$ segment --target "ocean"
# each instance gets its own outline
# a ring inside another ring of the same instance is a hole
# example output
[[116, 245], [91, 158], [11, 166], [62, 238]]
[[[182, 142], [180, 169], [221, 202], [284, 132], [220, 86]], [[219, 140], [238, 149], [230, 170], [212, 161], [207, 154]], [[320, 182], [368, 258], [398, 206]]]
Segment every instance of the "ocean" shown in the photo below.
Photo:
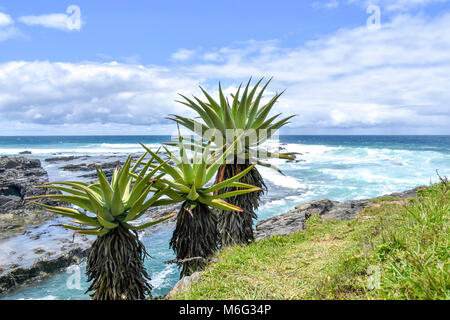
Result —
[[[279, 146], [290, 152], [299, 152], [298, 161], [273, 160], [269, 161], [281, 169], [285, 176], [263, 166], [259, 169], [268, 186], [268, 192], [264, 195], [258, 214], [258, 219], [264, 219], [285, 212], [301, 202], [323, 198], [341, 201], [370, 198], [433, 183], [438, 180], [436, 169], [441, 176], [450, 176], [450, 136], [302, 136], [279, 136]], [[59, 168], [66, 163], [54, 163], [45, 161], [48, 157], [74, 155], [87, 155], [91, 157], [79, 162], [105, 161], [112, 156], [125, 158], [127, 154], [142, 152], [139, 141], [155, 149], [161, 143], [170, 141], [170, 136], [46, 136], [38, 137], [0, 137], [0, 155], [11, 155], [18, 156], [19, 152], [30, 151], [26, 157], [40, 159], [51, 180], [68, 180], [79, 179], [78, 173], [63, 171]], [[27, 285], [5, 295], [1, 299], [89, 299], [88, 295], [84, 293], [88, 286], [84, 273], [84, 263], [71, 267], [41, 281]], [[146, 260], [146, 268], [151, 276], [154, 296], [165, 295], [175, 284], [180, 276], [176, 265], [169, 265], [162, 263], [175, 257], [169, 247], [169, 241], [172, 229], [161, 227], [151, 234], [143, 236], [142, 239], [151, 256]], [[0, 242], [0, 254], [3, 247], [17, 251], [26, 250], [27, 245], [18, 238]], [[80, 287], [69, 285], [77, 271], [81, 274]], [[57, 227], [51, 232], [62, 233]], [[44, 225], [39, 228], [49, 227]]]

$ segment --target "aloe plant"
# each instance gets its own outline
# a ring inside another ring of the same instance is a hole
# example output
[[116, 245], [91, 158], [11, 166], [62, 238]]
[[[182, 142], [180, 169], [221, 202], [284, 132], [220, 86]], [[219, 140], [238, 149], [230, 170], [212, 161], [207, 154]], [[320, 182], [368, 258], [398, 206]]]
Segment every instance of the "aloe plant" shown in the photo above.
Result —
[[[263, 79], [259, 80], [254, 87], [250, 89], [250, 78], [241, 95], [242, 84], [238, 89], [236, 93], [231, 95], [231, 104], [225, 96], [219, 82], [219, 102], [215, 101], [204, 89], [200, 87], [206, 99], [202, 100], [194, 96], [193, 100], [181, 94], [183, 100], [178, 102], [183, 104], [194, 110], [198, 114], [200, 121], [177, 115], [168, 118], [173, 120], [197, 134], [203, 135], [207, 131], [215, 130], [215, 134], [211, 135], [211, 139], [215, 144], [215, 148], [227, 147], [233, 142], [227, 139], [227, 131], [246, 132], [243, 141], [241, 149], [237, 148], [234, 152], [234, 163], [228, 163], [221, 166], [218, 171], [216, 178], [217, 184], [251, 167], [247, 175], [242, 177], [241, 182], [259, 187], [260, 191], [248, 194], [236, 195], [229, 199], [230, 203], [243, 208], [243, 214], [238, 214], [222, 210], [219, 216], [219, 226], [222, 245], [229, 245], [239, 243], [248, 243], [254, 240], [253, 229], [253, 220], [257, 217], [255, 211], [258, 207], [260, 198], [266, 188], [264, 181], [256, 167], [250, 165], [255, 164], [271, 168], [281, 173], [281, 170], [269, 163], [263, 161], [260, 156], [271, 158], [293, 159], [294, 153], [284, 153], [270, 152], [261, 148], [261, 144], [271, 138], [276, 131], [288, 123], [294, 115], [285, 118], [279, 119], [280, 114], [268, 117], [278, 99], [283, 93], [275, 94], [267, 103], [262, 104], [263, 95], [271, 79], [257, 92]], [[217, 192], [222, 193], [228, 193], [236, 189], [233, 187], [225, 187]], [[190, 146], [197, 145], [192, 139], [185, 139], [184, 143]], [[196, 132], [199, 128], [201, 132]]]
[[160, 180], [163, 174], [159, 173], [159, 167], [153, 168], [146, 164], [140, 172], [136, 173], [146, 155], [145, 154], [131, 167], [132, 160], [129, 156], [121, 169], [116, 168], [110, 182], [101, 169], [97, 169], [98, 181], [91, 184], [73, 181], [53, 182], [39, 187], [62, 191], [67, 194], [56, 194], [30, 197], [26, 199], [49, 198], [71, 203], [80, 209], [52, 206], [33, 201], [31, 202], [46, 209], [50, 212], [74, 219], [71, 224], [61, 224], [65, 228], [73, 230], [77, 233], [97, 236], [89, 252], [87, 263], [87, 269], [88, 281], [94, 280], [87, 291], [93, 291], [91, 297], [95, 300], [119, 300], [144, 299], [147, 295], [151, 295], [151, 286], [148, 282], [150, 278], [143, 265], [144, 259], [147, 254], [145, 247], [138, 238], [137, 231], [159, 223], [171, 217], [171, 215], [158, 220], [139, 225], [129, 224], [142, 216], [151, 206], [158, 205], [161, 197], [167, 188]]
[[[210, 143], [203, 149], [200, 156], [197, 149], [192, 159], [188, 158], [180, 136], [179, 145], [179, 157], [175, 156], [168, 148], [164, 147], [169, 158], [174, 162], [173, 166], [143, 145], [146, 150], [158, 161], [162, 171], [173, 179], [165, 179], [161, 180], [171, 188], [165, 192], [171, 199], [165, 203], [182, 203], [181, 208], [177, 216], [176, 228], [170, 241], [170, 246], [175, 251], [179, 267], [182, 267], [180, 278], [203, 268], [207, 259], [215, 253], [218, 247], [219, 234], [217, 227], [217, 216], [210, 208], [228, 211], [236, 211], [241, 214], [241, 208], [227, 202], [223, 199], [243, 194], [260, 191], [259, 187], [239, 182], [237, 181], [253, 169], [253, 165], [236, 175], [211, 186], [205, 186], [209, 181], [213, 179], [227, 155], [232, 151], [231, 147], [222, 152], [210, 152]], [[235, 188], [235, 190], [221, 194], [217, 192], [225, 188]]]

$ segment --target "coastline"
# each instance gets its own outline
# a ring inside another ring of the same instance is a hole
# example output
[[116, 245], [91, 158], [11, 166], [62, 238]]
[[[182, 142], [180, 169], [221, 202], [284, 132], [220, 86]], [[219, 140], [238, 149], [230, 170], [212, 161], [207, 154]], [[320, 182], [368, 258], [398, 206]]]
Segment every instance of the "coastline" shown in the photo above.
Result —
[[[54, 217], [49, 217], [50, 221], [37, 222], [30, 225], [22, 226], [19, 230], [21, 234], [11, 234], [0, 242], [0, 251], [4, 243], [19, 244], [21, 237], [32, 243], [49, 237], [49, 240], [64, 243], [61, 247], [48, 249], [39, 248], [35, 246], [34, 251], [24, 258], [20, 259], [21, 252], [13, 252], [17, 259], [16, 264], [9, 259], [0, 266], [0, 292], [3, 296], [19, 287], [30, 285], [35, 282], [44, 279], [73, 264], [80, 263], [87, 254], [92, 240], [85, 236], [76, 237], [73, 243], [69, 240], [71, 236], [70, 232], [58, 231], [59, 235], [53, 237], [49, 228]], [[270, 218], [258, 221], [255, 227], [256, 239], [263, 239], [275, 234], [288, 234], [304, 229], [306, 219], [312, 214], [320, 214], [326, 219], [353, 219], [365, 207], [371, 204], [368, 200], [354, 200], [341, 202], [323, 199], [301, 203], [287, 212], [278, 214]], [[148, 212], [142, 219], [147, 220], [163, 216], [177, 209], [174, 205], [173, 207], [157, 208]], [[417, 188], [400, 193], [390, 194], [389, 196], [402, 198], [412, 196]], [[172, 228], [175, 220], [174, 218], [164, 223], [164, 228]], [[156, 230], [149, 229], [146, 233], [151, 233]], [[64, 158], [58, 161], [65, 161]], [[82, 164], [82, 169], [86, 166]]]

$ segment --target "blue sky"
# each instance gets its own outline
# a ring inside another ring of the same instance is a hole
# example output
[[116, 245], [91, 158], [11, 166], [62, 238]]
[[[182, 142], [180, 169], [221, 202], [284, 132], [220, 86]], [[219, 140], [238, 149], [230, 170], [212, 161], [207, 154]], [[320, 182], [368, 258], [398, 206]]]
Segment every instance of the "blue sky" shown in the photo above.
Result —
[[[174, 102], [178, 92], [199, 95], [198, 84], [214, 92], [217, 88], [220, 79], [229, 93], [249, 77], [274, 76], [271, 92], [288, 89], [276, 108], [287, 115], [294, 113], [299, 115], [282, 133], [287, 134], [450, 134], [449, 80], [450, 68], [450, 0], [416, 0], [234, 1], [22, 1], [0, 2], [0, 135], [50, 134], [163, 134], [171, 132], [173, 125], [165, 119], [168, 113], [188, 113], [186, 109]], [[66, 11], [71, 4], [80, 7], [81, 25], [71, 30], [66, 22], [70, 15]], [[367, 25], [369, 4], [380, 8], [381, 28], [371, 29]]]

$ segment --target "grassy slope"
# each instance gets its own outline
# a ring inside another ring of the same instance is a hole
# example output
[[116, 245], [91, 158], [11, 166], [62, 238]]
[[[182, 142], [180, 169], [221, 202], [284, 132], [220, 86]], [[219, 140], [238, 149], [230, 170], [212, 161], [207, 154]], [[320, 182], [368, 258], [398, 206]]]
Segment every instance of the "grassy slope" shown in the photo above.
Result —
[[200, 282], [194, 284], [186, 291], [178, 294], [177, 299], [450, 299], [449, 241], [450, 183], [446, 182], [418, 191], [419, 197], [408, 201], [394, 201], [390, 198], [377, 198], [375, 206], [362, 210], [360, 218], [350, 221], [334, 221], [322, 222], [319, 216], [312, 216], [307, 223], [307, 229], [286, 237], [275, 237], [263, 240], [244, 247], [237, 246], [224, 249], [218, 256], [218, 262], [212, 264], [206, 269]]

